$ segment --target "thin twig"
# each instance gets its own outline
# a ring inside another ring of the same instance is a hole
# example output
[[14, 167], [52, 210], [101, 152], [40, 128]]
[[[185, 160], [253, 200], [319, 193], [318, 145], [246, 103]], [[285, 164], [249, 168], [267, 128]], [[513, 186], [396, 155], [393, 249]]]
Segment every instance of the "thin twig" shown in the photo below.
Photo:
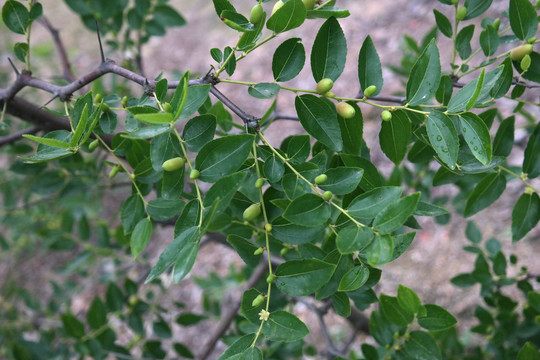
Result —
[[71, 67], [64, 45], [59, 35], [58, 30], [51, 25], [48, 19], [44, 15], [37, 21], [40, 23], [49, 31], [52, 37], [56, 47], [59, 56], [63, 71], [63, 75], [68, 81], [73, 82], [76, 78], [73, 73]]
[[22, 138], [23, 135], [28, 134], [34, 134], [40, 130], [41, 130], [41, 128], [37, 126], [32, 126], [30, 127], [22, 130], [15, 133], [13, 133], [3, 137], [0, 137], [0, 147], [9, 144], [18, 140]]

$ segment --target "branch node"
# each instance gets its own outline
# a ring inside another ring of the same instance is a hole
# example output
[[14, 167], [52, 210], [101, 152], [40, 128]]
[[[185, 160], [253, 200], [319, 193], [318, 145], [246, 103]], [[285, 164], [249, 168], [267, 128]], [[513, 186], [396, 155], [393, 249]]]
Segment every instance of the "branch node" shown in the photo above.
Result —
[[153, 96], [155, 89], [155, 85], [151, 84], [145, 77], [144, 81], [143, 88], [144, 93], [149, 96]]

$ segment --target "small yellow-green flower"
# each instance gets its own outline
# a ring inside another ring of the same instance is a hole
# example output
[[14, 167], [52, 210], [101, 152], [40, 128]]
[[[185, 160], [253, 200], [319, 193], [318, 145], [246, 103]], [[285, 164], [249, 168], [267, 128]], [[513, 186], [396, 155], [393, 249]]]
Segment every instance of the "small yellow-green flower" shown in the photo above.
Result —
[[263, 309], [263, 310], [260, 311], [259, 314], [260, 317], [258, 318], [262, 321], [267, 321], [270, 315], [270, 312], [267, 311]]

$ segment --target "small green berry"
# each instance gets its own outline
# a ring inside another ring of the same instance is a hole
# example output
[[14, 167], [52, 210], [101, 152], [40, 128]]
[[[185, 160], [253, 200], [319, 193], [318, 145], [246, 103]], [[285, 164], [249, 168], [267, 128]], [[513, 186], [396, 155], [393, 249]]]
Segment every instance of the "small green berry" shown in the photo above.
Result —
[[262, 19], [263, 13], [263, 9], [261, 5], [259, 3], [252, 8], [250, 15], [250, 22], [253, 24], [258, 24]]
[[259, 247], [259, 248], [255, 250], [253, 254], [255, 255], [259, 255], [263, 254], [264, 250], [264, 248], [263, 247]]
[[260, 203], [256, 203], [251, 205], [243, 211], [243, 219], [247, 221], [250, 221], [256, 218], [261, 212], [261, 208]]
[[499, 18], [498, 18], [494, 20], [493, 25], [494, 29], [497, 31], [499, 30], [501, 22]]
[[332, 89], [333, 85], [333, 80], [332, 80], [328, 78], [324, 78], [318, 82], [315, 89], [317, 93], [322, 94], [324, 94], [328, 92]]
[[98, 146], [99, 145], [99, 141], [96, 139], [94, 140], [90, 143], [88, 147], [90, 151], [94, 151]]
[[390, 111], [386, 110], [384, 110], [381, 114], [381, 116], [384, 122], [385, 121], [390, 121], [392, 118], [392, 113]]
[[274, 274], [270, 274], [269, 276], [268, 274], [267, 280], [266, 278], [267, 283], [271, 283], [275, 280], [276, 276]]
[[134, 173], [130, 173], [129, 176], [130, 180], [134, 181], [136, 179], [136, 175]]
[[102, 105], [102, 111], [105, 112], [109, 112], [110, 110], [110, 108], [108, 104], [104, 103]]
[[171, 113], [172, 111], [172, 107], [170, 103], [166, 102], [163, 105], [163, 110], [168, 113]]
[[271, 232], [272, 230], [272, 225], [268, 223], [266, 224], [265, 225], [265, 229], [267, 232]]
[[326, 201], [332, 200], [331, 199], [333, 195], [334, 194], [330, 191], [326, 191], [323, 195], [323, 199]]
[[453, 0], [451, 1], [453, 5], [457, 5], [459, 2], [459, 0]]
[[252, 302], [252, 306], [255, 307], [262, 305], [264, 303], [265, 297], [263, 295], [259, 294]]
[[354, 117], [356, 113], [356, 112], [353, 106], [345, 102], [339, 102], [336, 107], [337, 111], [338, 114], [345, 119], [350, 119]]
[[271, 14], [272, 16], [277, 11], [284, 5], [283, 1], [279, 0], [274, 6], [272, 11]]
[[325, 96], [323, 97], [331, 98], [335, 98], [335, 94], [333, 92], [329, 91], [321, 95]]
[[255, 188], [260, 189], [264, 184], [264, 179], [262, 178], [258, 178], [255, 183]]
[[285, 247], [281, 248], [280, 252], [281, 256], [285, 256], [289, 251], [289, 248]]
[[190, 179], [194, 180], [198, 178], [200, 174], [200, 172], [198, 170], [194, 169], [190, 172], [189, 178], [190, 176]]
[[377, 87], [375, 85], [371, 85], [366, 88], [364, 92], [364, 96], [368, 98], [369, 97], [370, 97], [377, 91]]
[[467, 14], [467, 7], [463, 6], [457, 11], [456, 15], [456, 19], [459, 21], [460, 21], [464, 20]]
[[94, 98], [94, 103], [99, 104], [102, 100], [102, 96], [99, 92]]
[[317, 1], [318, 0], [302, 0], [307, 11], [308, 10], [313, 10]]
[[532, 37], [527, 40], [528, 44], [532, 44], [531, 45], [535, 43], [537, 39], [536, 37]]
[[111, 170], [109, 174], [109, 178], [111, 179], [114, 178], [119, 171], [119, 168], [116, 164]]
[[527, 71], [529, 68], [531, 64], [531, 58], [529, 54], [528, 54], [524, 56], [520, 63], [520, 65], [523, 71]]
[[530, 44], [526, 44], [518, 46], [511, 51], [510, 56], [513, 61], [520, 61], [527, 55], [533, 52], [533, 46]]
[[168, 160], [163, 163], [162, 166], [163, 170], [169, 172], [175, 171], [179, 169], [184, 167], [185, 163], [185, 162], [184, 158], [180, 157], [176, 157]]
[[319, 185], [322, 184], [327, 181], [328, 178], [326, 174], [321, 174], [315, 178], [315, 184]]
[[128, 99], [128, 97], [126, 96], [124, 96], [121, 101], [121, 104], [123, 108], [127, 107]]

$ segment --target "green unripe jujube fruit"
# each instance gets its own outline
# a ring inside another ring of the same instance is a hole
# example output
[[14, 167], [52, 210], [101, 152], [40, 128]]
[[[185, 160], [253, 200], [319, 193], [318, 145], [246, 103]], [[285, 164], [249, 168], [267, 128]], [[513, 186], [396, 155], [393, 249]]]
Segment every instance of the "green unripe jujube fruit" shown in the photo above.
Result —
[[105, 112], [109, 112], [110, 110], [110, 108], [108, 104], [104, 103], [102, 105], [102, 111]]
[[255, 250], [253, 254], [255, 255], [259, 255], [263, 254], [264, 250], [264, 248], [260, 247], [259, 248]]
[[537, 38], [533, 36], [534, 37], [532, 37], [527, 40], [528, 44], [534, 44], [536, 42]]
[[329, 91], [327, 92], [323, 94], [321, 94], [325, 97], [331, 98], [335, 98], [335, 94], [333, 92]]
[[132, 180], [132, 181], [136, 179], [136, 175], [134, 173], [130, 173], [129, 176], [130, 180]]
[[249, 207], [244, 210], [243, 215], [243, 219], [247, 221], [250, 221], [256, 218], [261, 212], [261, 207], [259, 203], [257, 203], [249, 206]]
[[94, 103], [99, 104], [102, 100], [102, 96], [99, 92], [94, 98]]
[[376, 92], [377, 88], [375, 85], [370, 85], [372, 86], [369, 86], [365, 89], [364, 94], [365, 97], [370, 97]]
[[114, 178], [119, 171], [119, 167], [115, 165], [111, 170], [109, 174], [109, 178], [111, 179]]
[[498, 31], [500, 27], [500, 23], [501, 23], [499, 18], [498, 18], [494, 20], [493, 25], [494, 29], [497, 31]]
[[315, 184], [320, 185], [318, 184], [322, 184], [327, 181], [328, 178], [326, 174], [321, 174], [315, 178]]
[[253, 24], [257, 24], [261, 21], [263, 14], [263, 9], [261, 5], [259, 3], [252, 8], [250, 15], [250, 22]]
[[303, 3], [307, 11], [308, 10], [313, 10], [317, 1], [318, 0], [302, 0]]
[[354, 107], [349, 104], [345, 102], [339, 102], [336, 107], [337, 111], [338, 114], [342, 117], [346, 119], [350, 119], [354, 117], [356, 112], [355, 111]]
[[522, 59], [520, 63], [520, 65], [523, 71], [524, 71], [528, 70], [531, 64], [531, 59], [530, 55], [526, 54]]
[[265, 299], [263, 295], [259, 294], [252, 302], [252, 306], [255, 307], [259, 306], [263, 304]]
[[277, 4], [275, 4], [271, 13], [271, 15], [272, 15], [284, 5], [284, 4], [281, 0], [277, 2], [275, 3]]
[[334, 194], [330, 191], [326, 191], [323, 195], [323, 199], [326, 201], [332, 200], [331, 199], [333, 195]]
[[122, 108], [123, 106], [124, 108], [127, 107], [128, 99], [128, 97], [126, 96], [124, 96], [121, 101]]
[[533, 49], [533, 45], [529, 44], [525, 44], [519, 46], [515, 48], [511, 51], [510, 56], [513, 61], [521, 61], [524, 57], [524, 56], [529, 54], [532, 53]]
[[392, 118], [392, 113], [390, 111], [386, 110], [384, 110], [381, 114], [381, 116], [384, 122], [385, 121], [390, 121]]
[[163, 110], [168, 113], [171, 113], [172, 111], [172, 107], [170, 103], [166, 102], [163, 105]]
[[459, 8], [456, 14], [456, 17], [458, 21], [464, 20], [467, 14], [467, 7], [463, 6], [460, 8]]
[[271, 232], [272, 230], [272, 225], [268, 223], [266, 224], [265, 225], [265, 229], [267, 232]]
[[255, 183], [255, 188], [260, 189], [264, 184], [264, 179], [262, 178], [258, 178]]
[[328, 78], [324, 78], [317, 83], [316, 88], [317, 93], [322, 94], [324, 94], [328, 92], [332, 89], [333, 85], [333, 81], [332, 80]]
[[282, 256], [284, 256], [289, 252], [289, 248], [285, 247], [283, 247], [282, 249], [281, 247], [280, 254]]
[[189, 178], [190, 176], [190, 179], [194, 180], [198, 178], [200, 174], [200, 172], [198, 170], [194, 169], [190, 172]]
[[276, 276], [274, 274], [270, 274], [269, 276], [268, 274], [267, 280], [266, 278], [267, 283], [271, 283], [275, 280]]
[[176, 157], [168, 160], [163, 163], [162, 166], [163, 170], [170, 172], [175, 171], [179, 169], [184, 167], [185, 163], [185, 162], [184, 158], [180, 157]]
[[99, 141], [96, 139], [94, 140], [90, 143], [88, 147], [90, 151], [94, 151], [98, 146], [99, 145]]

